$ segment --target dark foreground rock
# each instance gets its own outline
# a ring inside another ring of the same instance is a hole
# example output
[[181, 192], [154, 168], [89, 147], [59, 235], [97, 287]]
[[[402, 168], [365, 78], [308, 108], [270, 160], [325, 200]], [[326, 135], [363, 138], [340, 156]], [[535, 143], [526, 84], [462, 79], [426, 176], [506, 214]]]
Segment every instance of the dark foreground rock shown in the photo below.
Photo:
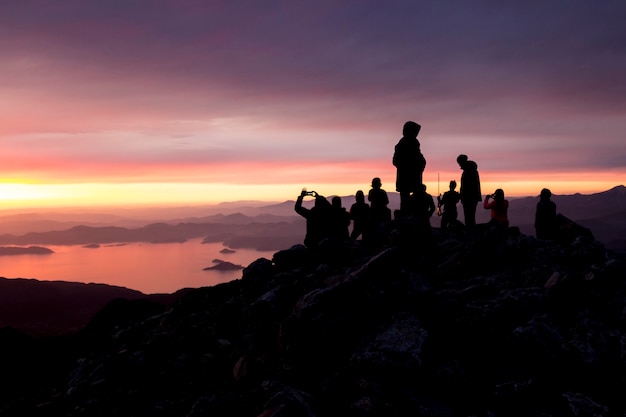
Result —
[[562, 242], [542, 242], [511, 229], [500, 236], [440, 233], [418, 237], [399, 228], [388, 246], [374, 249], [356, 243], [328, 244], [314, 254], [300, 245], [276, 253], [272, 260], [259, 259], [244, 269], [242, 279], [213, 287], [190, 290], [172, 307], [146, 300], [119, 300], [106, 306], [79, 334], [65, 337], [33, 339], [6, 328], [0, 335], [4, 373], [0, 397], [0, 416], [257, 416], [261, 417], [370, 416], [482, 416], [486, 417], [535, 416], [547, 417], [624, 416], [626, 411], [625, 261], [588, 236], [573, 236]]

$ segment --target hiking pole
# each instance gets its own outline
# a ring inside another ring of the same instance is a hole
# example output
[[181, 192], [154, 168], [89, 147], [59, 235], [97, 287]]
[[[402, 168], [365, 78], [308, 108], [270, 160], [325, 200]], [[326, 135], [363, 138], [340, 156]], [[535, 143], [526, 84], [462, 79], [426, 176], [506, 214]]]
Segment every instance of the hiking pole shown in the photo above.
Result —
[[438, 171], [438, 187], [437, 191], [438, 197], [437, 199], [438, 201], [436, 213], [437, 216], [441, 216], [442, 215], [441, 208], [441, 203], [440, 184], [440, 174]]

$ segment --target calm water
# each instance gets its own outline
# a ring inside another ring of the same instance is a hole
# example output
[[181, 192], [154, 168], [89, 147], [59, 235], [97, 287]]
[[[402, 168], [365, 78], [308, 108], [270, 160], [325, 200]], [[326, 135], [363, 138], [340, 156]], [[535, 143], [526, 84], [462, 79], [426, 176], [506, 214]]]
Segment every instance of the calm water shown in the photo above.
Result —
[[201, 239], [195, 239], [182, 243], [153, 244], [145, 243], [132, 243], [121, 245], [103, 245], [98, 248], [87, 248], [80, 246], [64, 246], [44, 245], [56, 253], [48, 255], [28, 255], [0, 256], [0, 276], [8, 278], [35, 278], [41, 280], [58, 280], [78, 282], [91, 282], [122, 286], [140, 291], [147, 294], [156, 293], [171, 293], [182, 288], [209, 286], [241, 278], [242, 271], [204, 271], [203, 268], [213, 266], [216, 258], [246, 267], [255, 260], [262, 257], [271, 259], [274, 252], [237, 249], [233, 254], [219, 253], [224, 247], [221, 243], [201, 244]]

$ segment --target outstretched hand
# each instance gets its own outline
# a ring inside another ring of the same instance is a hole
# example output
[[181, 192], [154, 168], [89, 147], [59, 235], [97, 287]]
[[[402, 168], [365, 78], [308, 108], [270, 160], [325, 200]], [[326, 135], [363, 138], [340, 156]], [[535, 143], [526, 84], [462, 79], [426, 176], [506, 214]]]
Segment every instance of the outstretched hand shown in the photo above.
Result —
[[307, 195], [310, 195], [314, 197], [318, 197], [320, 195], [317, 192], [313, 191], [307, 192], [309, 191], [304, 190], [302, 191], [301, 192], [300, 197], [303, 197]]

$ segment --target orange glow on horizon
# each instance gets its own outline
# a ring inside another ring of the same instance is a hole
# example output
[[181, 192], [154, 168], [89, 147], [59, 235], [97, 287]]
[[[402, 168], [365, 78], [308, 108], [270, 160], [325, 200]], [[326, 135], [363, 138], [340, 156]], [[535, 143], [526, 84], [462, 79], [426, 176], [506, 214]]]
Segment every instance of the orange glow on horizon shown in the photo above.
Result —
[[[269, 182], [235, 183], [238, 177], [232, 176], [233, 183], [223, 182], [186, 182], [182, 181], [146, 182], [129, 182], [51, 183], [28, 181], [12, 182], [6, 180], [0, 183], [0, 210], [7, 209], [56, 207], [169, 206], [213, 204], [230, 201], [251, 200], [278, 202], [295, 199], [303, 187], [326, 196], [336, 195], [345, 196], [353, 195], [358, 190], [369, 191], [372, 175], [369, 170], [348, 165], [333, 171], [330, 166], [317, 167], [314, 175], [306, 176], [306, 169], [302, 167], [296, 168], [292, 171], [280, 171], [283, 175], [273, 172], [272, 180], [282, 177], [282, 182]], [[626, 183], [626, 176], [614, 172], [574, 173], [567, 174], [513, 173], [498, 174], [481, 172], [481, 187], [484, 194], [491, 193], [497, 188], [503, 188], [507, 197], [537, 196], [542, 188], [550, 188], [555, 195], [580, 193], [587, 194], [601, 192]], [[428, 193], [434, 196], [447, 190], [450, 179], [460, 182], [460, 171], [439, 172], [439, 183], [437, 183], [437, 173], [426, 172], [424, 178]], [[395, 173], [387, 169], [384, 175], [380, 175], [384, 190], [395, 192]]]

